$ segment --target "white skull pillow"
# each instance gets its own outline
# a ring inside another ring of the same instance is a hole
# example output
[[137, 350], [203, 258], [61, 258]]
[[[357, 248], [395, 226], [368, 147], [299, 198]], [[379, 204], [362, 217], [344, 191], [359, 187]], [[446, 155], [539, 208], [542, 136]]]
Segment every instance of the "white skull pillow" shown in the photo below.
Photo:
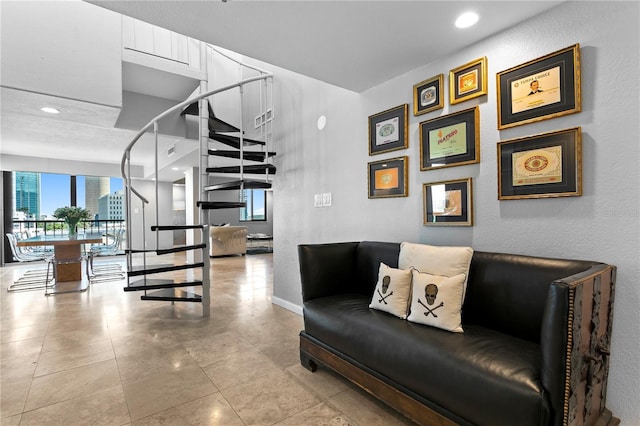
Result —
[[440, 328], [454, 332], [463, 332], [461, 321], [461, 311], [463, 300], [465, 274], [460, 274], [450, 277], [433, 275], [413, 270], [412, 274], [413, 286], [410, 313], [407, 319], [410, 321]]
[[411, 278], [412, 280], [411, 270], [403, 270], [392, 268], [381, 262], [379, 269], [379, 274], [377, 283], [369, 307], [375, 309], [390, 313], [402, 319], [406, 319], [407, 315], [410, 293], [411, 295]]

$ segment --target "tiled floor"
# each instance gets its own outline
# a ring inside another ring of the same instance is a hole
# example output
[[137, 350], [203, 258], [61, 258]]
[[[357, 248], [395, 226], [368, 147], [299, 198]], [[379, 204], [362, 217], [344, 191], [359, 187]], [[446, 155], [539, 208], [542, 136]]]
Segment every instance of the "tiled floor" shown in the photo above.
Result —
[[201, 304], [141, 301], [138, 293], [124, 293], [122, 280], [91, 285], [88, 292], [45, 296], [42, 291], [7, 292], [6, 287], [26, 270], [38, 265], [5, 266], [0, 271], [1, 327], [0, 424], [5, 425], [289, 425], [406, 425], [411, 423], [339, 377], [324, 369], [311, 373], [299, 365], [298, 334], [303, 327], [302, 317], [272, 304], [272, 254], [211, 259], [212, 287], [211, 316], [203, 319]]

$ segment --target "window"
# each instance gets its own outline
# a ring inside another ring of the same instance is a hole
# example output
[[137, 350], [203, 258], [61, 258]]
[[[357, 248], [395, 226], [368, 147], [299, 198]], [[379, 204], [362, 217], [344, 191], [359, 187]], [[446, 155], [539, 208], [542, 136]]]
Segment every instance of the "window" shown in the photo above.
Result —
[[252, 190], [251, 189], [241, 191], [240, 196], [240, 202], [246, 202], [246, 208], [240, 208], [240, 221], [267, 221], [266, 214], [266, 191], [259, 189]]

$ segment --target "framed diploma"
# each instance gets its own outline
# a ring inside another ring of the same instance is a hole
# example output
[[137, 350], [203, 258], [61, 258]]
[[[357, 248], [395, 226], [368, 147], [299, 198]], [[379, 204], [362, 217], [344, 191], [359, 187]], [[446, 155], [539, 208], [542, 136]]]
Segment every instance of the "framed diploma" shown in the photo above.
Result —
[[424, 171], [438, 168], [456, 166], [480, 162], [479, 133], [479, 107], [472, 108], [429, 120], [420, 123], [420, 154], [421, 162], [420, 170]]
[[443, 82], [444, 78], [443, 74], [439, 74], [439, 75], [423, 81], [414, 85], [413, 90], [414, 116], [417, 116], [432, 111], [444, 108], [444, 99], [442, 94], [443, 90]]
[[502, 129], [553, 118], [568, 114], [576, 113], [581, 111], [579, 43], [566, 48], [507, 70], [497, 73], [497, 89], [498, 129]]
[[498, 199], [502, 200], [513, 199], [561, 197], [582, 195], [581, 128], [578, 127], [532, 136], [499, 142], [497, 146], [498, 156]]
[[374, 155], [390, 151], [408, 148], [408, 133], [407, 129], [408, 117], [408, 104], [404, 104], [368, 117], [369, 127], [369, 155]]
[[374, 198], [403, 197], [408, 197], [408, 157], [404, 156], [395, 158], [368, 163], [368, 198]]
[[423, 184], [424, 220], [424, 226], [473, 226], [472, 193], [472, 178], [465, 179], [453, 180]]
[[482, 57], [449, 71], [449, 84], [450, 104], [456, 104], [477, 97], [487, 94], [487, 57]]

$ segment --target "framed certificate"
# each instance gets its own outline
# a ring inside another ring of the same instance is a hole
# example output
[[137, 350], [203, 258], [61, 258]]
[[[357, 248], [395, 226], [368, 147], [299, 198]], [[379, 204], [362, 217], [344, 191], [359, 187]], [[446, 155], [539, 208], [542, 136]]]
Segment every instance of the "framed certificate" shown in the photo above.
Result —
[[581, 128], [577, 127], [543, 134], [499, 142], [497, 146], [498, 154], [498, 196], [499, 200], [531, 198], [544, 198], [582, 195]]
[[424, 226], [473, 226], [472, 193], [472, 178], [429, 183], [423, 184], [424, 218]]
[[369, 127], [369, 155], [374, 155], [395, 150], [404, 149], [408, 148], [408, 133], [407, 129], [408, 117], [408, 104], [404, 104], [368, 117]]
[[498, 129], [502, 129], [553, 118], [581, 111], [580, 70], [579, 43], [566, 48], [507, 70], [497, 73], [497, 87]]
[[420, 151], [421, 165], [420, 170], [424, 171], [438, 168], [456, 166], [480, 162], [479, 135], [479, 107], [475, 107], [420, 123]]
[[449, 83], [450, 103], [451, 105], [463, 102], [467, 100], [487, 94], [487, 57], [482, 57], [449, 71]]
[[414, 85], [413, 90], [414, 116], [417, 116], [432, 111], [444, 108], [443, 85], [444, 75], [439, 73], [439, 75], [423, 81]]
[[395, 158], [368, 163], [368, 198], [408, 197], [408, 157], [404, 156]]

